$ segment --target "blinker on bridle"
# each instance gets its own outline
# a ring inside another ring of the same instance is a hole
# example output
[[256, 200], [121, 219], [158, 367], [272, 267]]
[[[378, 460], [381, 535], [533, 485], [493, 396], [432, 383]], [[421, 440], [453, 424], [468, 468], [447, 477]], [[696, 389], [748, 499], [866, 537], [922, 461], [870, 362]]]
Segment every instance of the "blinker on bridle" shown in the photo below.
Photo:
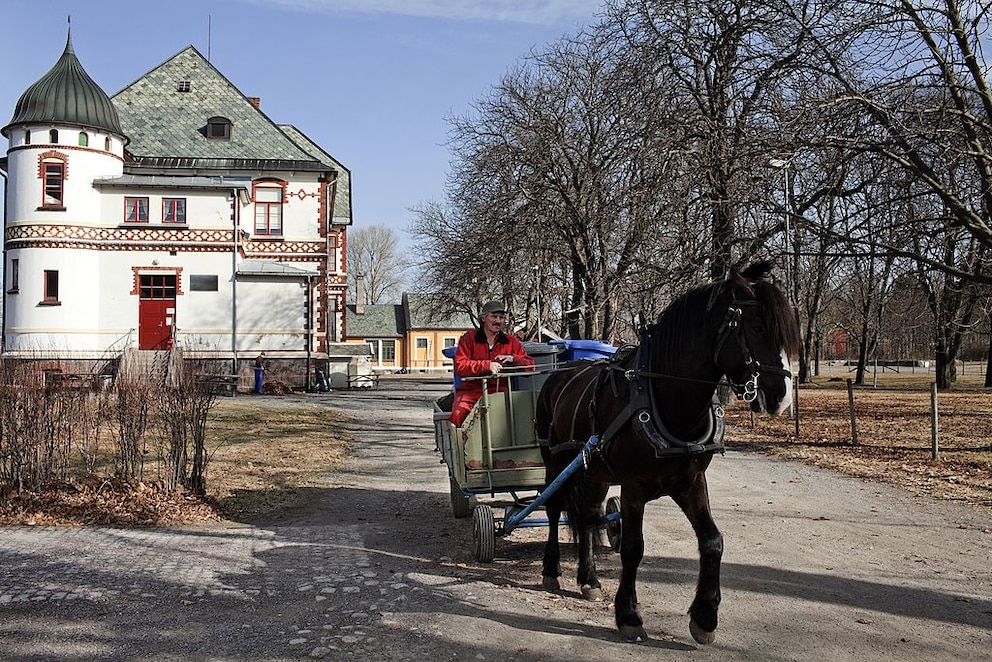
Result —
[[714, 363], [719, 364], [719, 357], [724, 345], [732, 334], [736, 338], [743, 357], [748, 377], [743, 383], [736, 383], [728, 376], [729, 385], [738, 399], [750, 403], [756, 399], [758, 386], [759, 375], [763, 373], [776, 375], [792, 379], [791, 371], [775, 366], [763, 364], [758, 361], [752, 356], [742, 324], [743, 307], [758, 307], [758, 302], [754, 300], [734, 301], [728, 309], [723, 321], [721, 330], [716, 343], [713, 356]]

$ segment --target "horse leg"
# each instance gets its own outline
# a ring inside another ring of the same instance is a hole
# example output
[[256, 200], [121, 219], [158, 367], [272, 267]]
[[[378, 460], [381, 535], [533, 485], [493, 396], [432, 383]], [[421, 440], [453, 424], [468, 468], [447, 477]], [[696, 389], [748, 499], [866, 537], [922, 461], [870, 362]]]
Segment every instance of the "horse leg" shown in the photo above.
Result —
[[644, 501], [635, 501], [629, 494], [629, 489], [623, 488], [621, 496], [621, 517], [623, 524], [623, 532], [620, 549], [622, 568], [619, 587], [614, 600], [615, 619], [619, 634], [622, 638], [633, 641], [640, 641], [648, 639], [637, 607], [636, 582], [637, 569], [642, 559], [644, 550], [643, 529]]
[[590, 601], [601, 601], [603, 597], [603, 590], [597, 574], [595, 559], [595, 547], [599, 537], [599, 525], [603, 515], [601, 505], [605, 498], [610, 485], [582, 481], [582, 487], [578, 489], [576, 506], [577, 520], [573, 528], [576, 533], [579, 560], [577, 578], [583, 598]]
[[558, 533], [561, 512], [561, 508], [553, 498], [546, 503], [546, 511], [548, 522], [548, 537], [544, 551], [542, 571], [542, 582], [544, 590], [555, 592], [560, 590], [559, 578], [561, 574], [560, 563], [560, 553]]
[[[723, 550], [723, 538], [711, 516], [707, 485], [704, 474], [700, 474], [689, 488], [672, 496], [688, 518], [697, 536], [700, 558], [700, 569], [695, 597], [689, 609], [690, 621], [690, 632], [695, 640], [702, 645], [714, 642], [718, 619], [718, 610], [721, 599], [720, 582], [720, 568]], [[625, 521], [624, 536], [627, 531]]]

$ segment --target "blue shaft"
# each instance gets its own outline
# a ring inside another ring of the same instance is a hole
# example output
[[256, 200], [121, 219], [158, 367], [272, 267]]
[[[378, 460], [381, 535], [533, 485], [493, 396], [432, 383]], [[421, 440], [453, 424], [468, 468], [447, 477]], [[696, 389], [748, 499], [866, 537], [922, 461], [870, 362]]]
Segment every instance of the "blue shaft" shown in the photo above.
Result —
[[524, 509], [507, 517], [504, 521], [501, 535], [506, 535], [519, 525], [528, 515], [541, 506], [558, 490], [562, 484], [570, 478], [584, 461], [585, 455], [593, 449], [598, 443], [598, 436], [592, 435], [580, 452], [560, 474]]

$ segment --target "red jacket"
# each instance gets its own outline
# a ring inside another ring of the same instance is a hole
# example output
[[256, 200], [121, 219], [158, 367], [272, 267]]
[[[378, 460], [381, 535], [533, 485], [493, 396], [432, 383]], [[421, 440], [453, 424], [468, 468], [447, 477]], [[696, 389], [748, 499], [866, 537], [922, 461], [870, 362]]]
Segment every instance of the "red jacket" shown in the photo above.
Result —
[[[515, 357], [511, 367], [534, 366], [534, 361], [526, 352], [518, 339], [501, 331], [497, 336], [493, 348], [489, 348], [484, 329], [466, 331], [459, 340], [453, 362], [453, 370], [460, 378], [492, 376], [490, 369], [490, 362], [495, 360], [496, 355], [511, 354]], [[456, 390], [456, 394], [461, 399], [469, 399], [474, 403], [482, 394], [482, 380], [463, 380]], [[488, 381], [488, 392], [492, 393], [508, 390], [509, 376], [494, 377]]]

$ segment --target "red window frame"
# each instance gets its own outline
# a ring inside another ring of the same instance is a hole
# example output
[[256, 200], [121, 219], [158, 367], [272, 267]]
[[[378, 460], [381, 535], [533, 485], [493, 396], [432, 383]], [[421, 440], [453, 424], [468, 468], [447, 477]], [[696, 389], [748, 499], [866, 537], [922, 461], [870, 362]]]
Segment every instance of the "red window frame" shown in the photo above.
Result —
[[64, 195], [65, 163], [61, 161], [44, 161], [42, 164], [44, 184], [42, 206], [44, 208], [64, 208]]
[[162, 223], [167, 223], [186, 224], [186, 198], [163, 198], [162, 219]]
[[[256, 235], [273, 236], [281, 236], [283, 232], [283, 222], [284, 188], [280, 185], [270, 185], [268, 186], [256, 186], [254, 190], [255, 206], [255, 214], [254, 231]], [[258, 196], [261, 191], [278, 193], [278, 201], [259, 201]]]
[[129, 223], [149, 223], [149, 197], [127, 196], [124, 199], [124, 222]]
[[43, 301], [48, 302], [59, 302], [59, 272], [56, 270], [44, 270], [44, 291]]

